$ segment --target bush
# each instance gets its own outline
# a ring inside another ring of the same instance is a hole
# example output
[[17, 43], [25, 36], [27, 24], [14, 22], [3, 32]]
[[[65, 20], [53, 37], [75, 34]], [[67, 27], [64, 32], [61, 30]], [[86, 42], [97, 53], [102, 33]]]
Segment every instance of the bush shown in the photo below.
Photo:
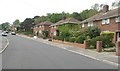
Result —
[[66, 37], [65, 40], [65, 41], [69, 41], [70, 37]]
[[76, 42], [79, 43], [83, 44], [85, 39], [85, 37], [83, 36], [79, 36], [76, 38]]
[[68, 41], [69, 37], [71, 36], [71, 34], [67, 32], [63, 32], [58, 36], [58, 40], [60, 40], [64, 41], [64, 40]]
[[89, 42], [89, 46], [97, 47], [96, 46], [96, 42], [98, 41], [102, 41], [102, 46], [103, 48], [112, 47], [114, 46], [114, 43], [112, 43], [111, 38], [110, 36], [106, 36], [100, 35], [102, 36], [99, 36], [90, 40]]
[[75, 37], [71, 37], [69, 40], [69, 42], [75, 42], [76, 38], [75, 40]]
[[98, 36], [100, 36], [100, 32], [101, 32], [99, 28], [97, 27], [89, 27], [85, 29], [84, 28], [83, 34], [84, 32], [84, 36], [89, 36], [91, 40], [93, 38], [94, 38]]
[[111, 37], [112, 40], [114, 36], [114, 32], [101, 32], [100, 35], [105, 36], [107, 36]]

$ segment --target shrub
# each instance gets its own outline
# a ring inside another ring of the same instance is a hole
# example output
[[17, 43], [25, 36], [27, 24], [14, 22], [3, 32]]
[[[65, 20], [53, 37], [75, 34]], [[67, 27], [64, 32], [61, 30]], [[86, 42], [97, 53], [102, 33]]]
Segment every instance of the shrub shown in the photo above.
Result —
[[71, 36], [71, 34], [67, 32], [60, 32], [62, 33], [58, 36], [58, 40], [60, 40], [64, 41], [66, 38], [67, 42], [69, 40], [67, 38]]
[[97, 27], [89, 27], [85, 29], [84, 28], [83, 34], [84, 32], [84, 36], [89, 36], [91, 39], [96, 37], [99, 36], [100, 36], [100, 32], [101, 32], [99, 28]]
[[85, 39], [85, 37], [83, 36], [79, 36], [76, 38], [76, 42], [79, 43], [83, 44]]
[[96, 42], [98, 41], [102, 41], [102, 46], [103, 48], [112, 47], [114, 46], [114, 43], [112, 43], [111, 38], [110, 36], [106, 36], [100, 35], [102, 36], [99, 36], [90, 40], [89, 42], [89, 46], [97, 47], [96, 46]]
[[75, 40], [75, 37], [71, 37], [69, 40], [69, 42], [75, 42], [76, 38]]
[[112, 40], [114, 36], [114, 32], [101, 32], [100, 35], [105, 36], [107, 36], [111, 37]]
[[66, 37], [65, 40], [65, 41], [69, 41], [70, 37]]

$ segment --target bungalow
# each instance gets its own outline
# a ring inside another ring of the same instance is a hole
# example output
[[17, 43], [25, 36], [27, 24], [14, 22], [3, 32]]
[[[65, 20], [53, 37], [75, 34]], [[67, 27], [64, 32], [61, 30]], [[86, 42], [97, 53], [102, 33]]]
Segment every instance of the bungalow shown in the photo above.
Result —
[[51, 37], [56, 36], [57, 36], [58, 31], [59, 33], [58, 27], [61, 25], [70, 23], [68, 24], [75, 24], [79, 25], [80, 21], [76, 20], [78, 19], [70, 18], [66, 18], [68, 19], [58, 21], [58, 22], [50, 26], [51, 27], [50, 31], [50, 35]]
[[46, 31], [44, 30], [49, 31], [50, 31], [50, 27], [48, 26], [52, 25], [52, 23], [48, 21], [44, 21], [46, 22], [42, 22], [34, 26], [34, 30], [33, 30], [35, 35], [39, 36], [37, 35], [42, 34], [42, 31]]
[[111, 10], [109, 10], [109, 6], [107, 5], [106, 4], [103, 8], [102, 12], [99, 13], [81, 22], [82, 26], [82, 28], [93, 26], [96, 26], [101, 29], [102, 32], [111, 31], [109, 32], [114, 32], [114, 37], [113, 41], [116, 42], [116, 41], [120, 41], [120, 12], [119, 14], [120, 8], [115, 9]]

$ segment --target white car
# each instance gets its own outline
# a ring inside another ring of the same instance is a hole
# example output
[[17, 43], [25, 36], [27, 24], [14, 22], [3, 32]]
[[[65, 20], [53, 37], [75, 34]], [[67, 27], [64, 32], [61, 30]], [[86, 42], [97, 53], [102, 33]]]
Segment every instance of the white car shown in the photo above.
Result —
[[2, 32], [2, 34], [1, 32], [2, 36], [7, 36], [6, 32]]
[[11, 35], [16, 35], [16, 33], [15, 32], [11, 32]]

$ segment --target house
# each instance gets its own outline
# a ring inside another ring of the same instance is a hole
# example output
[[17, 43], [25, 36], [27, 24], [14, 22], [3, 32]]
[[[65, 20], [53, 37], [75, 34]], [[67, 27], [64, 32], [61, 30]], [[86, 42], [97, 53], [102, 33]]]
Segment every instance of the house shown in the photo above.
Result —
[[120, 8], [115, 9], [111, 10], [109, 10], [109, 6], [107, 5], [106, 4], [103, 8], [102, 12], [99, 13], [81, 22], [82, 26], [82, 28], [91, 27], [92, 26], [96, 26], [101, 29], [102, 32], [106, 32], [111, 31], [109, 32], [114, 32], [114, 37], [113, 42], [120, 41], [120, 12], [119, 14]]
[[15, 25], [11, 25], [10, 27], [11, 31], [15, 31], [13, 32], [17, 31], [17, 27]]
[[[70, 18], [66, 18], [68, 19], [58, 21], [58, 22], [50, 26], [51, 27], [50, 32], [50, 36], [53, 37], [53, 36], [57, 36], [57, 33], [60, 33], [58, 29], [59, 26], [67, 24], [72, 24], [70, 25], [74, 24], [79, 25], [80, 21], [76, 20], [78, 19]], [[71, 25], [71, 27], [72, 27], [72, 26]]]
[[42, 35], [42, 31], [48, 31], [49, 32], [50, 31], [50, 27], [48, 26], [52, 25], [52, 23], [48, 21], [44, 21], [46, 22], [42, 22], [34, 26], [34, 30], [33, 30], [35, 35], [38, 35], [36, 36], [41, 35]]

